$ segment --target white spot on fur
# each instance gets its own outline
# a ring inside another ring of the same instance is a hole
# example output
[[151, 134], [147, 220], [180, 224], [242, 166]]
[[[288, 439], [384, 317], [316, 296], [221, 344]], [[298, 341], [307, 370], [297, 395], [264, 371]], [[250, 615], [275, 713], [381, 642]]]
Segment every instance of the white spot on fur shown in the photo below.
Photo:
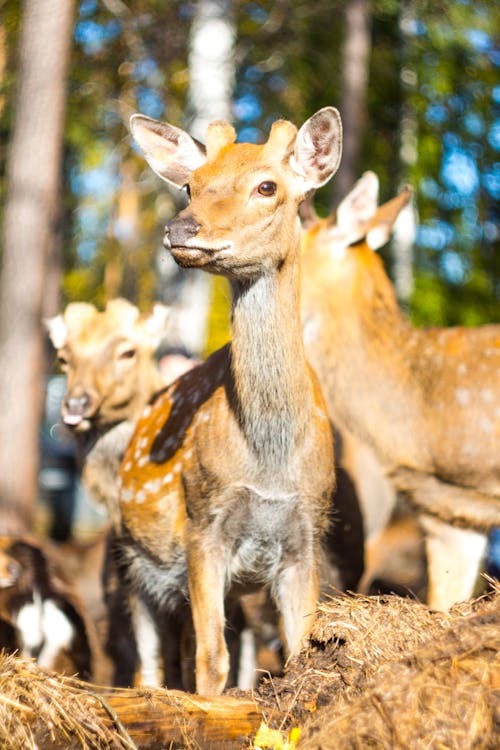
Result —
[[123, 502], [128, 502], [132, 500], [134, 496], [134, 492], [132, 490], [128, 489], [123, 489], [120, 494], [120, 500]]
[[493, 430], [493, 425], [492, 421], [488, 418], [486, 417], [482, 417], [479, 421], [479, 425], [482, 430], [487, 433], [491, 433]]
[[172, 482], [173, 478], [173, 475], [170, 471], [169, 473], [167, 473], [163, 479], [162, 484], [168, 484]]
[[459, 404], [465, 406], [470, 402], [470, 393], [469, 389], [463, 388], [457, 388], [455, 392], [456, 399]]
[[138, 466], [140, 467], [144, 467], [148, 462], [148, 456], [146, 455], [141, 455], [141, 456], [137, 461]]
[[143, 416], [148, 418], [151, 413], [152, 409], [150, 405], [148, 405], [144, 408], [143, 412]]
[[173, 471], [176, 473], [180, 473], [182, 470], [182, 463], [178, 462], [178, 464], [177, 462], [173, 468]]
[[160, 490], [161, 484], [161, 479], [157, 479], [155, 480], [151, 480], [148, 482], [144, 484], [143, 488], [147, 493], [152, 494], [150, 493], [155, 494]]
[[142, 490], [138, 491], [135, 497], [135, 499], [136, 503], [141, 504], [145, 501], [146, 497], [146, 493]]
[[467, 370], [467, 365], [464, 363], [462, 363], [458, 365], [457, 369], [457, 373], [458, 375], [462, 375], [466, 374]]
[[480, 393], [481, 393], [481, 397], [484, 402], [489, 403], [493, 401], [494, 400], [494, 396], [493, 392], [489, 389], [482, 389]]
[[127, 461], [123, 467], [124, 472], [129, 472], [131, 468], [131, 464], [132, 465], [130, 461]]

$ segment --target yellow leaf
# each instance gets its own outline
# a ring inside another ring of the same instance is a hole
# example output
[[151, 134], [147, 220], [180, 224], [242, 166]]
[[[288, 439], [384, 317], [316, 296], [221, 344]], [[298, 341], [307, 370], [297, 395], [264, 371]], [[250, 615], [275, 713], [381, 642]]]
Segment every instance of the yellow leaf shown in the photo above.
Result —
[[294, 750], [300, 737], [301, 730], [297, 727], [292, 728], [287, 735], [281, 731], [272, 729], [262, 722], [255, 737], [253, 746], [254, 750]]

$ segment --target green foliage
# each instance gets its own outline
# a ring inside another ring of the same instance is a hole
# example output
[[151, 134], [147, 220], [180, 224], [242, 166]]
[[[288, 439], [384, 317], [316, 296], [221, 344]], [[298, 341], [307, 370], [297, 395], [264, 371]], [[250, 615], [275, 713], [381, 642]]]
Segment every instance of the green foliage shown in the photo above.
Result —
[[[370, 62], [366, 128], [361, 157], [362, 170], [373, 169], [380, 177], [382, 201], [393, 196], [403, 180], [415, 187], [420, 229], [415, 250], [415, 292], [411, 301], [411, 314], [418, 325], [476, 324], [500, 318], [500, 262], [497, 196], [499, 176], [498, 157], [498, 50], [492, 33], [500, 27], [500, 5], [483, 0], [443, 0], [438, 4], [425, 0], [372, 0], [372, 51]], [[128, 131], [128, 116], [135, 110], [183, 125], [189, 79], [188, 40], [194, 2], [147, 0], [115, 4], [86, 0], [79, 4], [72, 52], [65, 137], [64, 242], [63, 302], [82, 298], [102, 303], [111, 294], [125, 294], [145, 309], [159, 295], [156, 259], [163, 225], [176, 211], [176, 196], [169, 194], [134, 151]], [[341, 0], [235, 0], [236, 50], [235, 124], [247, 139], [262, 140], [274, 118], [287, 117], [299, 124], [321, 105], [339, 103], [345, 2]], [[21, 4], [8, 0], [2, 9], [8, 62], [0, 90], [1, 130], [8, 137], [16, 80], [15, 51]], [[209, 325], [209, 350], [227, 335], [227, 295], [215, 283], [214, 308]], [[477, 185], [462, 195], [450, 182], [450, 158], [464, 153], [476, 171]], [[416, 146], [413, 160], [401, 162], [402, 129], [407, 128]], [[331, 194], [328, 187], [319, 191], [316, 204], [321, 214], [327, 212]], [[5, 164], [5, 137], [0, 148], [0, 164]]]
[[[498, 85], [499, 54], [491, 31], [500, 24], [499, 5], [479, 0], [475, 2], [453, 2], [449, 0], [436, 6], [431, 3], [415, 3], [414, 20], [421, 27], [407, 35], [406, 59], [411, 66], [418, 83], [408, 94], [408, 102], [417, 119], [418, 157], [409, 169], [409, 179], [415, 187], [420, 226], [416, 255], [416, 289], [412, 303], [413, 318], [420, 323], [437, 323], [436, 308], [440, 309], [439, 321], [443, 324], [462, 323], [468, 325], [500, 320], [500, 266], [498, 213], [494, 201], [500, 194], [498, 186], [498, 159], [499, 139], [493, 135], [493, 128], [498, 126], [498, 106], [493, 103], [493, 88]], [[435, 279], [431, 293], [428, 281], [429, 275]]]

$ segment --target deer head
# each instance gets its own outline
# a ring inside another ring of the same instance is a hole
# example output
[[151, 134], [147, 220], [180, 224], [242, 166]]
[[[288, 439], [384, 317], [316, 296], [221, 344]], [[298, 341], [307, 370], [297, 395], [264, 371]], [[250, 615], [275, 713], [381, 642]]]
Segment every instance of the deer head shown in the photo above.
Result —
[[168, 309], [157, 303], [150, 314], [142, 316], [134, 305], [123, 299], [116, 299], [109, 302], [103, 312], [99, 312], [93, 305], [85, 303], [70, 303], [63, 313], [45, 321], [51, 342], [57, 350], [59, 364], [67, 377], [67, 390], [62, 406], [62, 417], [64, 424], [78, 432], [83, 432], [93, 428], [99, 429], [136, 416], [152, 394], [162, 383], [153, 359], [153, 355], [165, 332]]
[[235, 144], [236, 133], [228, 123], [214, 122], [208, 127], [206, 151], [187, 134], [172, 126], [138, 115], [131, 118], [132, 132], [150, 165], [159, 176], [185, 190], [190, 200], [189, 206], [166, 226], [165, 243], [178, 263], [185, 267], [197, 267], [238, 280], [251, 279], [282, 262], [289, 243], [283, 241], [283, 228], [289, 223], [288, 233], [296, 226], [298, 205], [312, 190], [327, 182], [338, 167], [341, 151], [341, 127], [339, 115], [335, 109], [328, 106], [309, 119], [299, 131], [290, 122], [280, 121], [274, 124], [266, 145]]

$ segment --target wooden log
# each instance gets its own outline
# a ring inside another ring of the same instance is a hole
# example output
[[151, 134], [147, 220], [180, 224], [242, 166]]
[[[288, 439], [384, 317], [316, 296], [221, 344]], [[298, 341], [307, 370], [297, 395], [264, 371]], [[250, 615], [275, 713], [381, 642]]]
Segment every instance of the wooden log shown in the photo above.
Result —
[[183, 748], [194, 746], [209, 750], [248, 747], [248, 740], [256, 733], [263, 718], [257, 706], [252, 700], [223, 696], [207, 698], [178, 691], [162, 689], [119, 689], [97, 688], [94, 694], [100, 696], [104, 703], [96, 702], [96, 711], [108, 713], [110, 725], [116, 723], [107, 709], [115, 713], [133, 743], [139, 750], [159, 750], [165, 748]]
[[249, 741], [257, 732], [263, 717], [254, 700], [246, 693], [242, 697], [224, 696], [209, 698], [174, 690], [146, 688], [115, 688], [98, 686], [41, 669], [34, 661], [0, 652], [0, 749], [7, 750], [94, 750], [160, 750], [180, 748], [200, 748], [210, 750], [238, 750], [249, 747]]

